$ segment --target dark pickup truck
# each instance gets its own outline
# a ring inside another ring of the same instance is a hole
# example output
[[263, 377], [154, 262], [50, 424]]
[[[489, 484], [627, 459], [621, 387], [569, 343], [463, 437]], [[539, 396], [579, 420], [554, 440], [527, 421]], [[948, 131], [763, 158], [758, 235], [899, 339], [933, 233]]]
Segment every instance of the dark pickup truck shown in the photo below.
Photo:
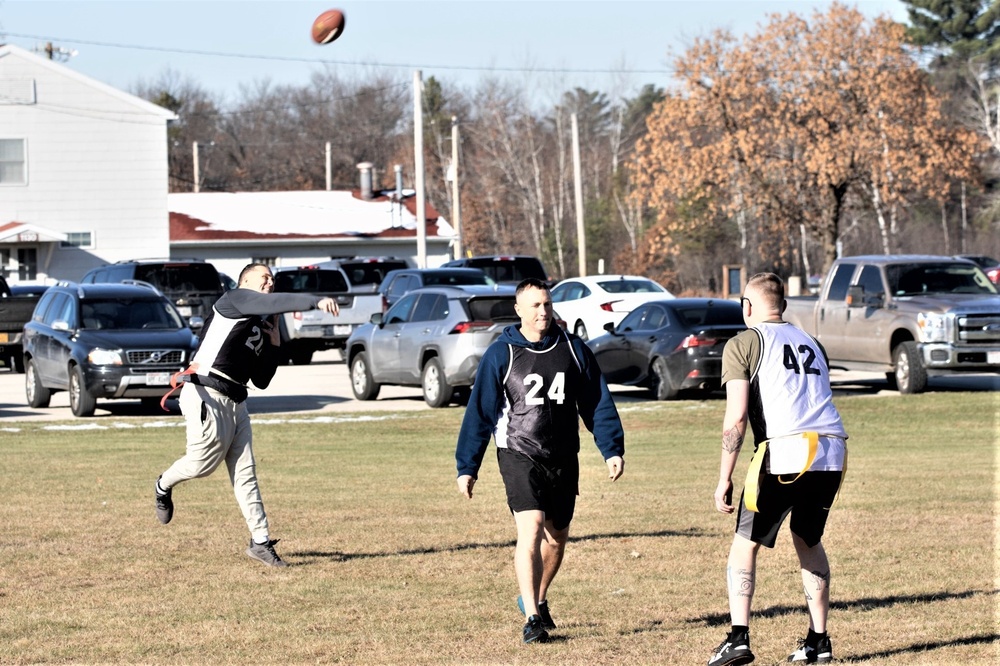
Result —
[[22, 338], [24, 324], [30, 320], [44, 288], [36, 288], [23, 294], [14, 293], [4, 277], [0, 275], [0, 360], [13, 372], [24, 373]]

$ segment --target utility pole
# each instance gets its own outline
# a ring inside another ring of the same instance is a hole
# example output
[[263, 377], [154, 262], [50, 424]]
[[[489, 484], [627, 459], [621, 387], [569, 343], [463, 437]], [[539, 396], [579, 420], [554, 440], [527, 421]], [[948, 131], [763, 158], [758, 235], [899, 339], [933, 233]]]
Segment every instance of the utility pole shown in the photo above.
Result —
[[200, 170], [199, 147], [199, 143], [195, 140], [192, 145], [193, 157], [193, 192], [198, 193], [200, 190]]
[[573, 113], [571, 117], [572, 141], [572, 152], [574, 165], [575, 200], [578, 243], [578, 268], [580, 277], [587, 276], [586, 259], [586, 239], [584, 219], [581, 164], [579, 138], [579, 132], [577, 114]]
[[420, 70], [415, 70], [413, 78], [414, 92], [414, 141], [415, 163], [416, 212], [417, 228], [417, 268], [426, 268], [426, 214], [424, 184], [423, 135], [422, 92], [422, 78]]
[[460, 259], [463, 254], [463, 244], [461, 226], [460, 192], [459, 187], [460, 182], [459, 177], [459, 129], [457, 116], [452, 116], [452, 163], [451, 168], [452, 172], [453, 220], [453, 225], [455, 230], [454, 259]]
[[332, 187], [332, 161], [331, 144], [329, 141], [325, 143], [325, 167], [326, 187], [326, 191], [331, 191]]

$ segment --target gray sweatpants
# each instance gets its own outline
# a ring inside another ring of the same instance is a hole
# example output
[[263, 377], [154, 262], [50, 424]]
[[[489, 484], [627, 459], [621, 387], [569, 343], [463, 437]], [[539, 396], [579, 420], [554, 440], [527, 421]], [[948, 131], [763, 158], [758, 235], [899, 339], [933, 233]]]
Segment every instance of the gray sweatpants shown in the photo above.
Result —
[[215, 390], [187, 382], [181, 390], [179, 403], [186, 422], [186, 453], [161, 475], [160, 484], [165, 490], [190, 479], [208, 476], [225, 460], [235, 496], [253, 538], [261, 542], [269, 537], [268, 525], [258, 485], [252, 448], [252, 433], [250, 419], [245, 402], [238, 404]]

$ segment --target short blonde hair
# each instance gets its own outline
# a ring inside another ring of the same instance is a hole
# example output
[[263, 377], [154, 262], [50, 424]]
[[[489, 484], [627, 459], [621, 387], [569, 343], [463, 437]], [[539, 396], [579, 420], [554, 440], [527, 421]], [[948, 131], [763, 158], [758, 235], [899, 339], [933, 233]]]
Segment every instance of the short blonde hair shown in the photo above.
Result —
[[780, 312], [785, 299], [784, 284], [782, 280], [778, 275], [768, 272], [762, 272], [754, 275], [747, 281], [747, 287], [752, 288], [772, 307]]

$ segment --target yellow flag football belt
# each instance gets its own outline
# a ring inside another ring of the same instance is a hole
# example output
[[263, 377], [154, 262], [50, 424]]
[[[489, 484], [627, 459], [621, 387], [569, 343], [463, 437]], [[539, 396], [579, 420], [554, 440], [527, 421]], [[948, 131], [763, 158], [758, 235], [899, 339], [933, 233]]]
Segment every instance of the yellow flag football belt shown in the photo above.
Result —
[[[768, 445], [771, 440], [764, 440], [758, 447], [752, 459], [748, 470], [744, 488], [744, 503], [747, 509], [752, 512], [758, 512], [757, 503], [760, 479]], [[780, 438], [784, 442], [793, 438], [801, 440], [807, 448], [807, 454], [805, 462], [800, 471], [790, 480], [784, 480], [779, 474], [778, 481], [783, 484], [791, 484], [798, 480], [812, 466], [817, 453], [820, 436], [818, 432], [806, 432], [794, 436]], [[838, 486], [837, 497], [847, 471], [847, 451], [845, 447], [843, 464], [840, 482]]]

